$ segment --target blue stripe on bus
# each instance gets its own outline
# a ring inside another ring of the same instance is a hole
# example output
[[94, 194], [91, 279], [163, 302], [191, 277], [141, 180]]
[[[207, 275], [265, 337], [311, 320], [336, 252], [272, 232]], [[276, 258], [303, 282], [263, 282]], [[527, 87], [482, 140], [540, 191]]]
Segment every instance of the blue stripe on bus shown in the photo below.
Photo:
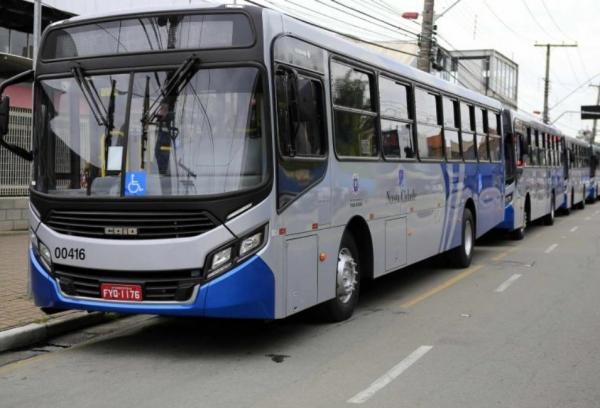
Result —
[[75, 299], [63, 296], [60, 292], [56, 281], [47, 274], [30, 249], [30, 272], [35, 304], [40, 307], [63, 309], [76, 309], [123, 313], [134, 313], [185, 316], [196, 316], [238, 318], [271, 319], [275, 318], [275, 282], [273, 273], [266, 263], [258, 256], [254, 256], [230, 271], [201, 287], [194, 302], [190, 304], [155, 304], [110, 302], [90, 299]]

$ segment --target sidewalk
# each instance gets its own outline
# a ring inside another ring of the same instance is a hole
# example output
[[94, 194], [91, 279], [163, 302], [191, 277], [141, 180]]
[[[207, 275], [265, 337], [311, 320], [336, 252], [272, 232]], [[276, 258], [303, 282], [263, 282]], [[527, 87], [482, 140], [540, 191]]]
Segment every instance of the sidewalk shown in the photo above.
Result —
[[48, 316], [39, 310], [27, 296], [28, 268], [27, 252], [29, 236], [27, 232], [14, 232], [16, 233], [0, 234], [0, 332], [15, 327], [37, 322], [41, 322], [70, 314], [83, 312], [69, 311]]

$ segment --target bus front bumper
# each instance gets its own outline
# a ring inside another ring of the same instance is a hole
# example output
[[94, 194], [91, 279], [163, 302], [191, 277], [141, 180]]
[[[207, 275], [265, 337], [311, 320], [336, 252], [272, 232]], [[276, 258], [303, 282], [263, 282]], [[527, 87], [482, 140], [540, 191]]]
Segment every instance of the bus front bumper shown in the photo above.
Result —
[[188, 303], [168, 303], [122, 302], [88, 298], [77, 298], [66, 296], [61, 292], [57, 283], [47, 272], [30, 249], [29, 251], [31, 284], [36, 306], [45, 308], [60, 309], [78, 309], [82, 310], [137, 314], [152, 314], [176, 316], [197, 316], [223, 318], [272, 319], [275, 315], [275, 288], [274, 275], [268, 266], [260, 257], [256, 255], [220, 276], [203, 284], [196, 293], [196, 297]]

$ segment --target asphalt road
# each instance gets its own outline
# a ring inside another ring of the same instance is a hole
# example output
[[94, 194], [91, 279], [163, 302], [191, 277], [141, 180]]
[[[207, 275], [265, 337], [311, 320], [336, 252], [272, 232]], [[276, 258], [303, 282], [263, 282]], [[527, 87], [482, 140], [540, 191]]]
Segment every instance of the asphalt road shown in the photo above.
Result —
[[355, 317], [340, 324], [322, 324], [309, 312], [286, 320], [272, 323], [142, 317], [127, 319], [55, 340], [54, 345], [0, 357], [0, 407], [93, 407], [116, 406], [172, 407], [381, 407], [600, 407], [600, 203], [557, 219], [554, 227], [532, 226], [522, 242], [514, 242], [497, 235], [485, 237], [477, 246], [473, 265], [467, 270], [446, 269], [442, 258], [434, 259], [377, 280], [364, 293]]

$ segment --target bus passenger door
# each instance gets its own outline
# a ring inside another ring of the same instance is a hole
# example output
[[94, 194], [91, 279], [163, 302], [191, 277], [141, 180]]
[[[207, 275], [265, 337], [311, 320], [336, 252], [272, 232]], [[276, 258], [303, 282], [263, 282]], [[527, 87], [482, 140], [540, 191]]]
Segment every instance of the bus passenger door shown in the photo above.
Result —
[[[317, 233], [327, 228], [331, 222], [331, 193], [330, 180], [327, 173], [328, 157], [325, 104], [325, 90], [323, 78], [311, 73], [307, 73], [281, 64], [276, 69], [275, 82], [277, 117], [277, 205], [278, 216], [276, 228], [284, 230], [286, 238], [283, 250], [283, 266], [286, 285], [286, 310], [288, 315], [300, 311], [317, 303], [319, 286], [319, 251], [334, 252], [329, 249], [320, 248]], [[326, 240], [322, 240], [322, 245], [330, 245]]]

